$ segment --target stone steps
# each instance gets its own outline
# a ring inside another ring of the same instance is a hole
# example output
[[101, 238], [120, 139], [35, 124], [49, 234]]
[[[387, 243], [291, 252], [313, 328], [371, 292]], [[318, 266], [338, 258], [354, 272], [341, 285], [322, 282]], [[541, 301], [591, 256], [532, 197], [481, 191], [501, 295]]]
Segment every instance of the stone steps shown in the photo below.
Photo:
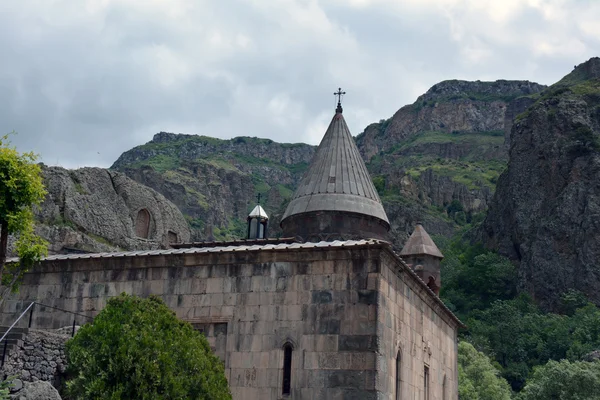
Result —
[[[26, 335], [28, 334], [29, 330], [28, 328], [17, 327], [13, 327], [8, 334], [0, 344], [0, 361], [4, 350], [5, 342], [6, 344], [6, 353], [5, 357], [8, 357], [8, 355], [12, 349], [21, 345], [22, 345]], [[5, 333], [9, 327], [7, 326], [0, 326], [0, 339]]]

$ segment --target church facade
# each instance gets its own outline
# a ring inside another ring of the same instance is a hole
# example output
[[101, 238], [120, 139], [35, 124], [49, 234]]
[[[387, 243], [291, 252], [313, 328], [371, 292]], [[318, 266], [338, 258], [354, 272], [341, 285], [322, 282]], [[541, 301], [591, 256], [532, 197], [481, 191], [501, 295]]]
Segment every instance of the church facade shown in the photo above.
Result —
[[[437, 295], [441, 254], [422, 227], [418, 227], [401, 254], [414, 264], [408, 265], [385, 239], [389, 228], [387, 217], [348, 129], [339, 106], [312, 163], [292, 199], [282, 221], [284, 239], [265, 239], [268, 217], [262, 208], [253, 210], [249, 217], [248, 240], [225, 243], [190, 243], [163, 250], [50, 256], [25, 275], [20, 291], [4, 303], [1, 322], [6, 323], [33, 301], [93, 316], [105, 306], [108, 298], [123, 292], [143, 296], [158, 294], [180, 318], [188, 321], [205, 334], [217, 355], [222, 359], [234, 399], [367, 399], [458, 400], [457, 331], [462, 324], [444, 305]], [[35, 312], [34, 326], [51, 328], [70, 325], [73, 321], [63, 313], [47, 309]]]

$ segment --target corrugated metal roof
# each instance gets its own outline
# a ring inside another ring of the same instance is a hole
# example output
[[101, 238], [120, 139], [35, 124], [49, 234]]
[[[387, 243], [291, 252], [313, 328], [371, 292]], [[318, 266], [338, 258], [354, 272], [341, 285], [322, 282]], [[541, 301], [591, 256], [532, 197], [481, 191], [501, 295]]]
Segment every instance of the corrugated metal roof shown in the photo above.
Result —
[[388, 219], [372, 181], [341, 112], [341, 107], [333, 118], [319, 146], [311, 163], [286, 210], [282, 220], [290, 216], [315, 211], [343, 211], [369, 215], [384, 221], [389, 225]]
[[[374, 239], [367, 240], [352, 240], [327, 242], [323, 241], [315, 243], [310, 242], [304, 243], [279, 243], [243, 245], [218, 246], [210, 247], [195, 247], [174, 249], [130, 251], [105, 253], [91, 253], [77, 254], [53, 255], [43, 258], [42, 261], [72, 260], [83, 259], [108, 258], [133, 257], [146, 256], [155, 256], [175, 254], [197, 254], [202, 253], [235, 252], [257, 251], [270, 250], [305, 249], [316, 248], [339, 247], [346, 247], [359, 246], [371, 244], [388, 243]], [[19, 258], [11, 258], [6, 262], [17, 262]]]
[[400, 256], [419, 255], [431, 255], [439, 258], [443, 258], [443, 255], [425, 230], [421, 224], [417, 224], [413, 232], [400, 253]]

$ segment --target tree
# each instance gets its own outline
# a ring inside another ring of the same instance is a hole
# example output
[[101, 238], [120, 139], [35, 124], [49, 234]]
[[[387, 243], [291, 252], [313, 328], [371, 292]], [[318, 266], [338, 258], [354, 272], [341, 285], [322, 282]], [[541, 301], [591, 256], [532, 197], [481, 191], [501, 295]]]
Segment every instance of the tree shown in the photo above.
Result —
[[570, 363], [567, 359], [559, 361], [550, 361], [543, 366], [536, 367], [532, 376], [528, 381], [526, 385], [517, 398], [519, 400], [543, 400], [550, 399], [573, 400], [596, 399], [600, 399], [600, 362], [587, 362], [579, 361]]
[[455, 241], [447, 245], [443, 250], [445, 257], [442, 263], [442, 281], [441, 296], [444, 301], [451, 306], [460, 318], [467, 319], [473, 310], [488, 308], [495, 300], [506, 300], [514, 298], [517, 292], [517, 274], [514, 265], [506, 258], [496, 253], [485, 250], [482, 246], [472, 246], [459, 241]]
[[[40, 204], [44, 199], [46, 192], [43, 185], [40, 166], [35, 164], [36, 156], [32, 153], [25, 153], [21, 154], [7, 145], [8, 135], [0, 137], [0, 278], [0, 282], [4, 287], [0, 294], [0, 304], [9, 291], [15, 291], [18, 287], [22, 275], [36, 262], [43, 256], [47, 254], [47, 243], [34, 234], [34, 223], [32, 207]], [[20, 260], [19, 263], [6, 264], [8, 237], [11, 233], [17, 237], [15, 248]]]
[[188, 323], [178, 319], [159, 297], [142, 298], [123, 294], [109, 300], [108, 305], [98, 314], [92, 325], [84, 325], [67, 344], [68, 374], [74, 378], [67, 381], [67, 391], [71, 399], [132, 399], [156, 400], [161, 399], [205, 399], [218, 400], [231, 398], [222, 362], [212, 352], [206, 339]]
[[462, 400], [510, 400], [511, 396], [510, 386], [503, 378], [499, 376], [499, 372], [492, 364], [486, 355], [477, 351], [469, 342], [460, 341], [458, 347], [459, 398]]

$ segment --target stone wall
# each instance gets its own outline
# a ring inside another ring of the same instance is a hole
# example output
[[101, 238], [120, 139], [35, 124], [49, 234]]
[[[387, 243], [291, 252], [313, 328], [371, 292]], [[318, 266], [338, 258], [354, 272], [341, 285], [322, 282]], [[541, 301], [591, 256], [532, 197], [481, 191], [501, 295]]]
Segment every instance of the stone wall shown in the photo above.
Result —
[[[419, 282], [408, 271], [397, 268], [397, 263], [386, 256], [383, 263], [384, 269], [373, 279], [378, 288], [379, 296], [378, 321], [377, 333], [381, 339], [378, 360], [378, 364], [381, 368], [377, 388], [395, 399], [397, 373], [396, 368], [398, 355], [401, 361], [400, 388], [402, 400], [412, 398], [435, 400], [458, 399], [457, 354], [457, 337], [455, 324], [446, 318], [441, 305], [433, 301], [430, 290]], [[429, 396], [424, 396], [424, 376], [425, 366], [430, 371], [428, 380]]]
[[60, 388], [63, 380], [66, 367], [65, 346], [66, 341], [71, 338], [71, 335], [64, 334], [62, 330], [52, 331], [31, 330], [24, 338], [23, 342], [16, 346], [9, 354], [2, 369], [2, 374], [9, 376], [14, 376], [18, 379], [24, 382], [34, 382], [40, 380], [50, 382], [56, 389]]
[[[108, 298], [123, 292], [146, 296], [150, 294], [160, 295], [177, 316], [190, 322], [206, 333], [216, 353], [222, 357], [234, 399], [280, 399], [283, 387], [283, 348], [288, 342], [292, 347], [291, 399], [372, 399], [389, 398], [391, 386], [386, 376], [394, 372], [387, 365], [399, 339], [406, 350], [406, 389], [417, 393], [424, 380], [418, 376], [424, 362], [430, 362], [432, 375], [443, 368], [449, 379], [457, 379], [453, 362], [456, 356], [454, 344], [456, 323], [424, 287], [393, 254], [387, 244], [350, 245], [343, 243], [324, 247], [301, 248], [265, 249], [255, 245], [253, 250], [236, 251], [231, 248], [199, 253], [164, 254], [129, 257], [71, 258], [45, 262], [25, 276], [19, 293], [5, 302], [2, 319], [6, 321], [33, 299], [49, 305], [93, 316], [104, 307]], [[70, 317], [48, 310], [34, 314], [34, 326], [58, 327], [72, 324]], [[423, 340], [431, 343], [432, 356], [426, 360], [422, 350]], [[392, 281], [391, 271], [398, 269], [404, 271]], [[410, 297], [402, 297], [406, 287], [412, 291]], [[389, 327], [391, 315], [398, 316]], [[445, 399], [457, 399], [455, 393]], [[411, 345], [419, 349], [411, 353]]]

